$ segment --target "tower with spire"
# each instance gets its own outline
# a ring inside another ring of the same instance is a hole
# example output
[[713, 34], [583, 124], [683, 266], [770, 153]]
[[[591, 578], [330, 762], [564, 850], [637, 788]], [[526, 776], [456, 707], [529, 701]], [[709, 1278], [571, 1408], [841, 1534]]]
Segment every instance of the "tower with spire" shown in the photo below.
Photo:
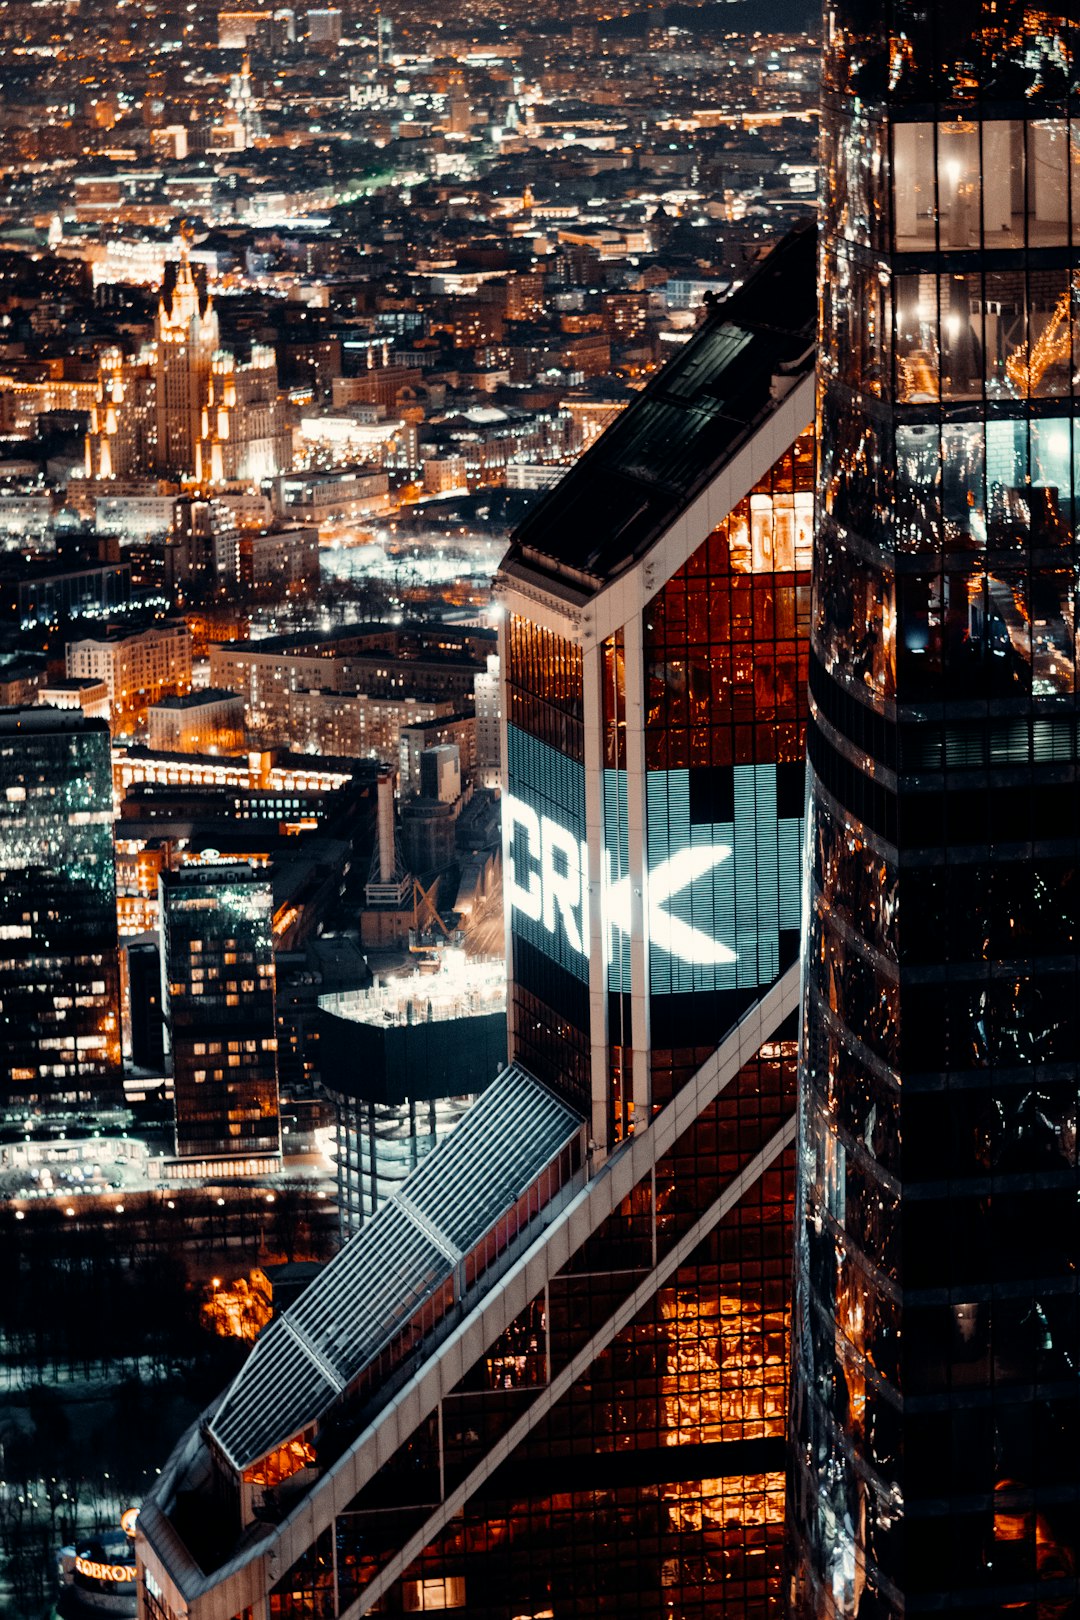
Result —
[[155, 404], [156, 426], [155, 472], [170, 478], [194, 478], [201, 483], [210, 471], [202, 465], [207, 423], [205, 419], [215, 355], [220, 345], [219, 324], [210, 294], [196, 279], [191, 263], [189, 239], [181, 239], [180, 258], [172, 277], [167, 277], [158, 306], [155, 370]]

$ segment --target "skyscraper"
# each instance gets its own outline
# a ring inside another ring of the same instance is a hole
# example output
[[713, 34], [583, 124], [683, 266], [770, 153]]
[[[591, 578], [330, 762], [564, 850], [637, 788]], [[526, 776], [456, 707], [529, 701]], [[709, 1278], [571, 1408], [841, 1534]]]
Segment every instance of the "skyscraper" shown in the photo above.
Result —
[[791, 1428], [791, 1613], [799, 1620], [944, 1612], [959, 1617], [1074, 1615], [1077, 1603], [1078, 1298], [1077, 973], [1080, 966], [1076, 666], [1075, 389], [1080, 183], [1076, 18], [1011, 3], [870, 7], [845, 0], [826, 10], [819, 399], [821, 437], [810, 666], [808, 878]]
[[104, 352], [99, 365], [99, 398], [93, 407], [86, 445], [86, 475], [103, 479], [152, 474], [204, 486], [233, 481], [252, 481], [278, 473], [291, 459], [273, 349], [254, 343], [245, 362], [221, 346], [219, 322], [213, 299], [193, 268], [185, 246], [177, 263], [168, 266], [157, 316], [155, 341], [131, 359], [114, 347]]
[[191, 1161], [191, 1173], [231, 1173], [255, 1167], [280, 1156], [280, 1116], [277, 1077], [271, 884], [267, 876], [242, 863], [199, 864], [160, 873], [159, 884], [164, 947], [165, 1013], [171, 1046], [176, 1115], [177, 1156]]
[[112, 787], [109, 726], [75, 711], [40, 707], [0, 710], [0, 1086], [3, 1100], [43, 1105], [114, 1101], [121, 1096], [118, 953], [112, 823]]
[[758, 1616], [780, 1601], [807, 646], [813, 474], [814, 241], [805, 231], [776, 250], [524, 522], [503, 565], [504, 885], [509, 914], [511, 1063], [280, 1321], [270, 1327], [206, 1424], [172, 1455], [140, 1515], [140, 1553], [151, 1620], [227, 1620], [250, 1604], [259, 1618], [443, 1607], [483, 1620], [529, 1615]]

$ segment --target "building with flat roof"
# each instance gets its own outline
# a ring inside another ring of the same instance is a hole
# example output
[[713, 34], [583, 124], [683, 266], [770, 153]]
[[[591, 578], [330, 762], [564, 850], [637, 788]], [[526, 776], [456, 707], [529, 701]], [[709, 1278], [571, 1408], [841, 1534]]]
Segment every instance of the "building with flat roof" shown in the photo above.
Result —
[[320, 997], [320, 1071], [336, 1117], [336, 1159], [339, 1219], [344, 1239], [352, 1236], [458, 1122], [475, 1097], [506, 1065], [506, 982], [503, 962], [468, 961], [462, 951], [441, 952], [438, 972], [427, 968], [376, 982], [371, 988]]
[[[292, 746], [294, 731], [305, 739], [298, 746], [325, 753], [331, 745], [320, 734], [323, 726], [352, 739], [348, 752], [379, 753], [396, 762], [398, 733], [401, 726], [458, 712], [471, 698], [473, 683], [487, 653], [480, 635], [407, 629], [380, 633], [379, 627], [349, 626], [338, 632], [306, 634], [215, 644], [210, 649], [210, 683], [239, 693], [244, 699], [246, 724], [255, 737]], [[330, 703], [327, 693], [353, 702]]]
[[42, 677], [37, 693], [39, 703], [60, 709], [81, 710], [90, 718], [102, 719], [108, 722], [110, 718], [110, 697], [107, 684], [103, 679], [91, 677], [73, 678]]
[[168, 621], [134, 629], [114, 625], [95, 635], [69, 640], [65, 647], [66, 677], [104, 681], [108, 691], [113, 728], [130, 729], [138, 718], [165, 695], [185, 693], [191, 686], [192, 642], [185, 622]]

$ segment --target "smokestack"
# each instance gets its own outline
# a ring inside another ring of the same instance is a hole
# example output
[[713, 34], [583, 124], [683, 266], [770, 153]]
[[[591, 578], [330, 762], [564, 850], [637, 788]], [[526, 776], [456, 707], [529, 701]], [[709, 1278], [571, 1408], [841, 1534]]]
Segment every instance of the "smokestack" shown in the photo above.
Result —
[[377, 825], [378, 881], [385, 884], [394, 881], [395, 865], [394, 772], [390, 767], [382, 767], [379, 772], [377, 786]]

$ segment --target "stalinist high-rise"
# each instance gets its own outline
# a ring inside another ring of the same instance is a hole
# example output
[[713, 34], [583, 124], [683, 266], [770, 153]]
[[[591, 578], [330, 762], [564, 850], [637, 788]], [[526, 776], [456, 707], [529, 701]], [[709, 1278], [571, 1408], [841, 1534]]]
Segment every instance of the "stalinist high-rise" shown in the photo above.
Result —
[[810, 663], [808, 862], [788, 1512], [790, 1612], [797, 1620], [946, 1613], [955, 1620], [1076, 1615], [1080, 1473], [1080, 1228], [1077, 1121], [1080, 913], [1075, 504], [1080, 205], [1079, 18], [1010, 2], [872, 5], [843, 0], [825, 10], [818, 502]]

